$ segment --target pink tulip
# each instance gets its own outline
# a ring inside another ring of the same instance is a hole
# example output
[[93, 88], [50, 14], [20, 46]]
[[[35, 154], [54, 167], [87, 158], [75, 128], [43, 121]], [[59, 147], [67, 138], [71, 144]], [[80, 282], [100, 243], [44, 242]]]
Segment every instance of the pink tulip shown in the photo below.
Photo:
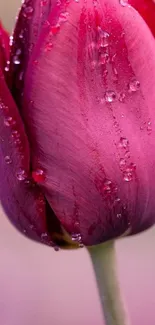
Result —
[[78, 0], [25, 0], [20, 12], [12, 40], [10, 66], [5, 80], [2, 66], [0, 81], [0, 175], [1, 182], [0, 197], [4, 208], [9, 218], [18, 229], [31, 238], [50, 245], [67, 245], [76, 243], [80, 246], [97, 244], [124, 235], [131, 235], [142, 231], [153, 225], [155, 221], [155, 60], [154, 20], [155, 16], [151, 11], [155, 4], [153, 3], [145, 7], [149, 1], [130, 1], [141, 14], [122, 0]]

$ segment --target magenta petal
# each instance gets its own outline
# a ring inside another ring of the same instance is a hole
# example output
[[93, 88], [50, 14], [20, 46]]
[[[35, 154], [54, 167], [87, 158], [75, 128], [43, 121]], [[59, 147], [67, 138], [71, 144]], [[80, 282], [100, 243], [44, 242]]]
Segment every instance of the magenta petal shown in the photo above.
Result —
[[9, 59], [10, 52], [9, 43], [9, 36], [8, 34], [4, 29], [1, 23], [0, 21], [0, 67], [4, 73], [7, 62]]
[[28, 65], [29, 59], [31, 55], [41, 33], [44, 28], [44, 24], [46, 26], [48, 16], [51, 10], [51, 0], [42, 1], [38, 0], [26, 0], [22, 5], [15, 28], [14, 33], [12, 40], [11, 60], [10, 65], [10, 82], [13, 94], [15, 99], [19, 106], [21, 106], [21, 97], [23, 89], [24, 83], [24, 76]]
[[[38, 162], [46, 171], [46, 183], [42, 185], [46, 197], [58, 218], [66, 229], [73, 237], [80, 240], [87, 245], [96, 244], [127, 233], [135, 233], [145, 229], [154, 224], [155, 220], [155, 116], [154, 104], [155, 100], [155, 61], [151, 58], [155, 57], [155, 44], [153, 36], [139, 14], [131, 8], [121, 6], [116, 0], [107, 0], [95, 6], [90, 2], [73, 2], [69, 4], [66, 15], [67, 19], [58, 26], [59, 20], [55, 21], [52, 12], [49, 21], [51, 29], [44, 38], [40, 37], [32, 56], [26, 76], [25, 83], [23, 114], [32, 149], [32, 166], [34, 170], [38, 168]], [[53, 47], [47, 51], [47, 47], [52, 41]]]
[[155, 37], [155, 1], [153, 0], [129, 0], [129, 4], [131, 4], [141, 15], [148, 25], [152, 32]]
[[22, 232], [30, 238], [47, 243], [50, 242], [49, 236], [45, 235], [46, 229], [45, 206], [45, 200], [41, 191], [31, 179], [30, 170], [30, 160], [29, 145], [22, 121], [18, 113], [18, 111], [4, 80], [0, 74], [0, 181], [0, 199], [5, 210], [12, 223]]

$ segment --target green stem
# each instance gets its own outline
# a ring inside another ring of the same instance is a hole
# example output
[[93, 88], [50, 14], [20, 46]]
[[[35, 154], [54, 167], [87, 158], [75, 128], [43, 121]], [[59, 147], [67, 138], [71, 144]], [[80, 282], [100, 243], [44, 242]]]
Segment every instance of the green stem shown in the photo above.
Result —
[[88, 250], [91, 257], [92, 262], [94, 269], [98, 287], [99, 291], [102, 308], [106, 325], [129, 325], [129, 322], [121, 293], [119, 282], [118, 283], [116, 260], [115, 245], [114, 241], [109, 241], [107, 243], [95, 246], [89, 247]]

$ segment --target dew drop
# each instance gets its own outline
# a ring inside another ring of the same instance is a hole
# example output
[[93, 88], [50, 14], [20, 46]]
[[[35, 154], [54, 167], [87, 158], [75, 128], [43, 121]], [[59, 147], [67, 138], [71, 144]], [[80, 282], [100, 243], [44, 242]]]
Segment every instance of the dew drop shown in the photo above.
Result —
[[32, 172], [32, 177], [36, 183], [40, 183], [44, 182], [46, 177], [45, 174], [44, 170], [40, 169], [36, 169], [36, 170]]
[[150, 120], [147, 124], [147, 132], [149, 136], [152, 132], [152, 127], [151, 122]]
[[41, 239], [43, 240], [48, 238], [48, 234], [46, 232], [41, 234]]
[[114, 91], [110, 90], [108, 92], [107, 90], [104, 97], [106, 102], [110, 103], [114, 101], [116, 98], [116, 93]]
[[121, 200], [121, 199], [117, 197], [115, 200], [115, 202], [116, 204], [120, 202]]
[[132, 79], [129, 83], [129, 92], [137, 92], [135, 91], [139, 90], [140, 86], [140, 82], [138, 80], [134, 79]]
[[53, 44], [54, 43], [50, 42], [46, 44], [45, 49], [46, 52], [51, 50], [53, 48]]
[[125, 98], [125, 94], [124, 93], [120, 93], [118, 98], [120, 102], [124, 102]]
[[109, 40], [110, 34], [102, 29], [99, 25], [98, 28], [98, 32], [99, 36], [98, 45], [98, 49], [101, 49], [109, 46]]
[[20, 135], [18, 131], [17, 130], [13, 130], [12, 133], [12, 138], [16, 139], [20, 137]]
[[12, 46], [13, 45], [13, 41], [14, 39], [12, 35], [11, 35], [9, 39], [9, 45]]
[[18, 56], [14, 56], [13, 58], [13, 62], [15, 65], [19, 65], [20, 63], [19, 57]]
[[110, 36], [110, 34], [102, 29], [99, 25], [98, 27], [98, 32], [101, 38], [109, 38]]
[[117, 214], [117, 218], [120, 219], [121, 219], [122, 215], [123, 214], [118, 213], [120, 214]]
[[12, 126], [16, 124], [16, 123], [13, 119], [13, 117], [9, 116], [10, 117], [6, 117], [4, 121], [4, 124], [7, 126]]
[[78, 246], [82, 248], [83, 246], [81, 235], [80, 233], [73, 233], [71, 237], [73, 242], [76, 242], [80, 245]]
[[127, 138], [123, 137], [120, 138], [119, 146], [125, 149], [128, 149], [129, 145], [129, 142]]
[[68, 17], [69, 13], [67, 12], [63, 12], [65, 13], [61, 13], [59, 17], [59, 23], [63, 23], [67, 21], [68, 19]]
[[123, 173], [123, 177], [124, 181], [128, 182], [132, 181], [135, 175], [136, 165], [132, 163], [131, 162], [130, 167], [129, 165]]
[[11, 164], [12, 162], [11, 157], [10, 156], [6, 156], [5, 159], [6, 164]]
[[7, 66], [3, 69], [7, 72], [9, 71], [9, 66]]
[[23, 169], [19, 169], [17, 173], [16, 174], [17, 178], [19, 181], [23, 181], [26, 180], [27, 176], [27, 174], [25, 170]]
[[10, 63], [9, 59], [6, 63], [5, 69], [3, 69], [7, 72], [8, 72], [10, 67]]
[[33, 7], [29, 6], [28, 6], [24, 8], [23, 16], [28, 19], [32, 18], [33, 12], [34, 11]]
[[123, 158], [121, 158], [119, 162], [119, 164], [121, 168], [125, 166], [126, 164], [126, 160]]
[[103, 53], [100, 55], [99, 64], [99, 65], [103, 65], [109, 62], [109, 57], [108, 53]]
[[22, 39], [23, 39], [24, 35], [23, 37], [24, 33], [24, 31], [22, 29], [19, 35], [19, 38]]
[[57, 252], [61, 249], [57, 246], [53, 246], [54, 250]]

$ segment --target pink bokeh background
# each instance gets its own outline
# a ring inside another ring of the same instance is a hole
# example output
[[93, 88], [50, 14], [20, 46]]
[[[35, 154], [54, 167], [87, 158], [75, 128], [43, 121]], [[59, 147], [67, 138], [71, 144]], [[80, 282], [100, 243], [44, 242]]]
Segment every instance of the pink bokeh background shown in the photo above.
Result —
[[[77, 251], [63, 251], [55, 252], [50, 248], [33, 242], [25, 238], [15, 230], [1, 211], [0, 214], [0, 324], [7, 325], [103, 325], [103, 323], [98, 294], [93, 272], [88, 254], [84, 248]], [[152, 229], [143, 234], [131, 238], [118, 240], [117, 245], [118, 269], [123, 292], [125, 297], [131, 321], [131, 325], [155, 325], [155, 256], [154, 252], [155, 240], [155, 229]]]
[[[17, 232], [8, 221], [0, 207], [0, 325], [103, 325], [102, 315], [93, 271], [89, 257], [86, 249], [80, 249], [77, 251], [63, 251], [55, 252], [50, 248], [44, 246], [30, 241]], [[119, 240], [116, 243], [118, 263], [119, 277], [131, 320], [131, 325], [155, 325], [155, 228], [140, 235]], [[19, 5], [22, 0], [0, 0], [0, 17], [7, 28], [11, 30], [13, 25], [15, 14]]]

